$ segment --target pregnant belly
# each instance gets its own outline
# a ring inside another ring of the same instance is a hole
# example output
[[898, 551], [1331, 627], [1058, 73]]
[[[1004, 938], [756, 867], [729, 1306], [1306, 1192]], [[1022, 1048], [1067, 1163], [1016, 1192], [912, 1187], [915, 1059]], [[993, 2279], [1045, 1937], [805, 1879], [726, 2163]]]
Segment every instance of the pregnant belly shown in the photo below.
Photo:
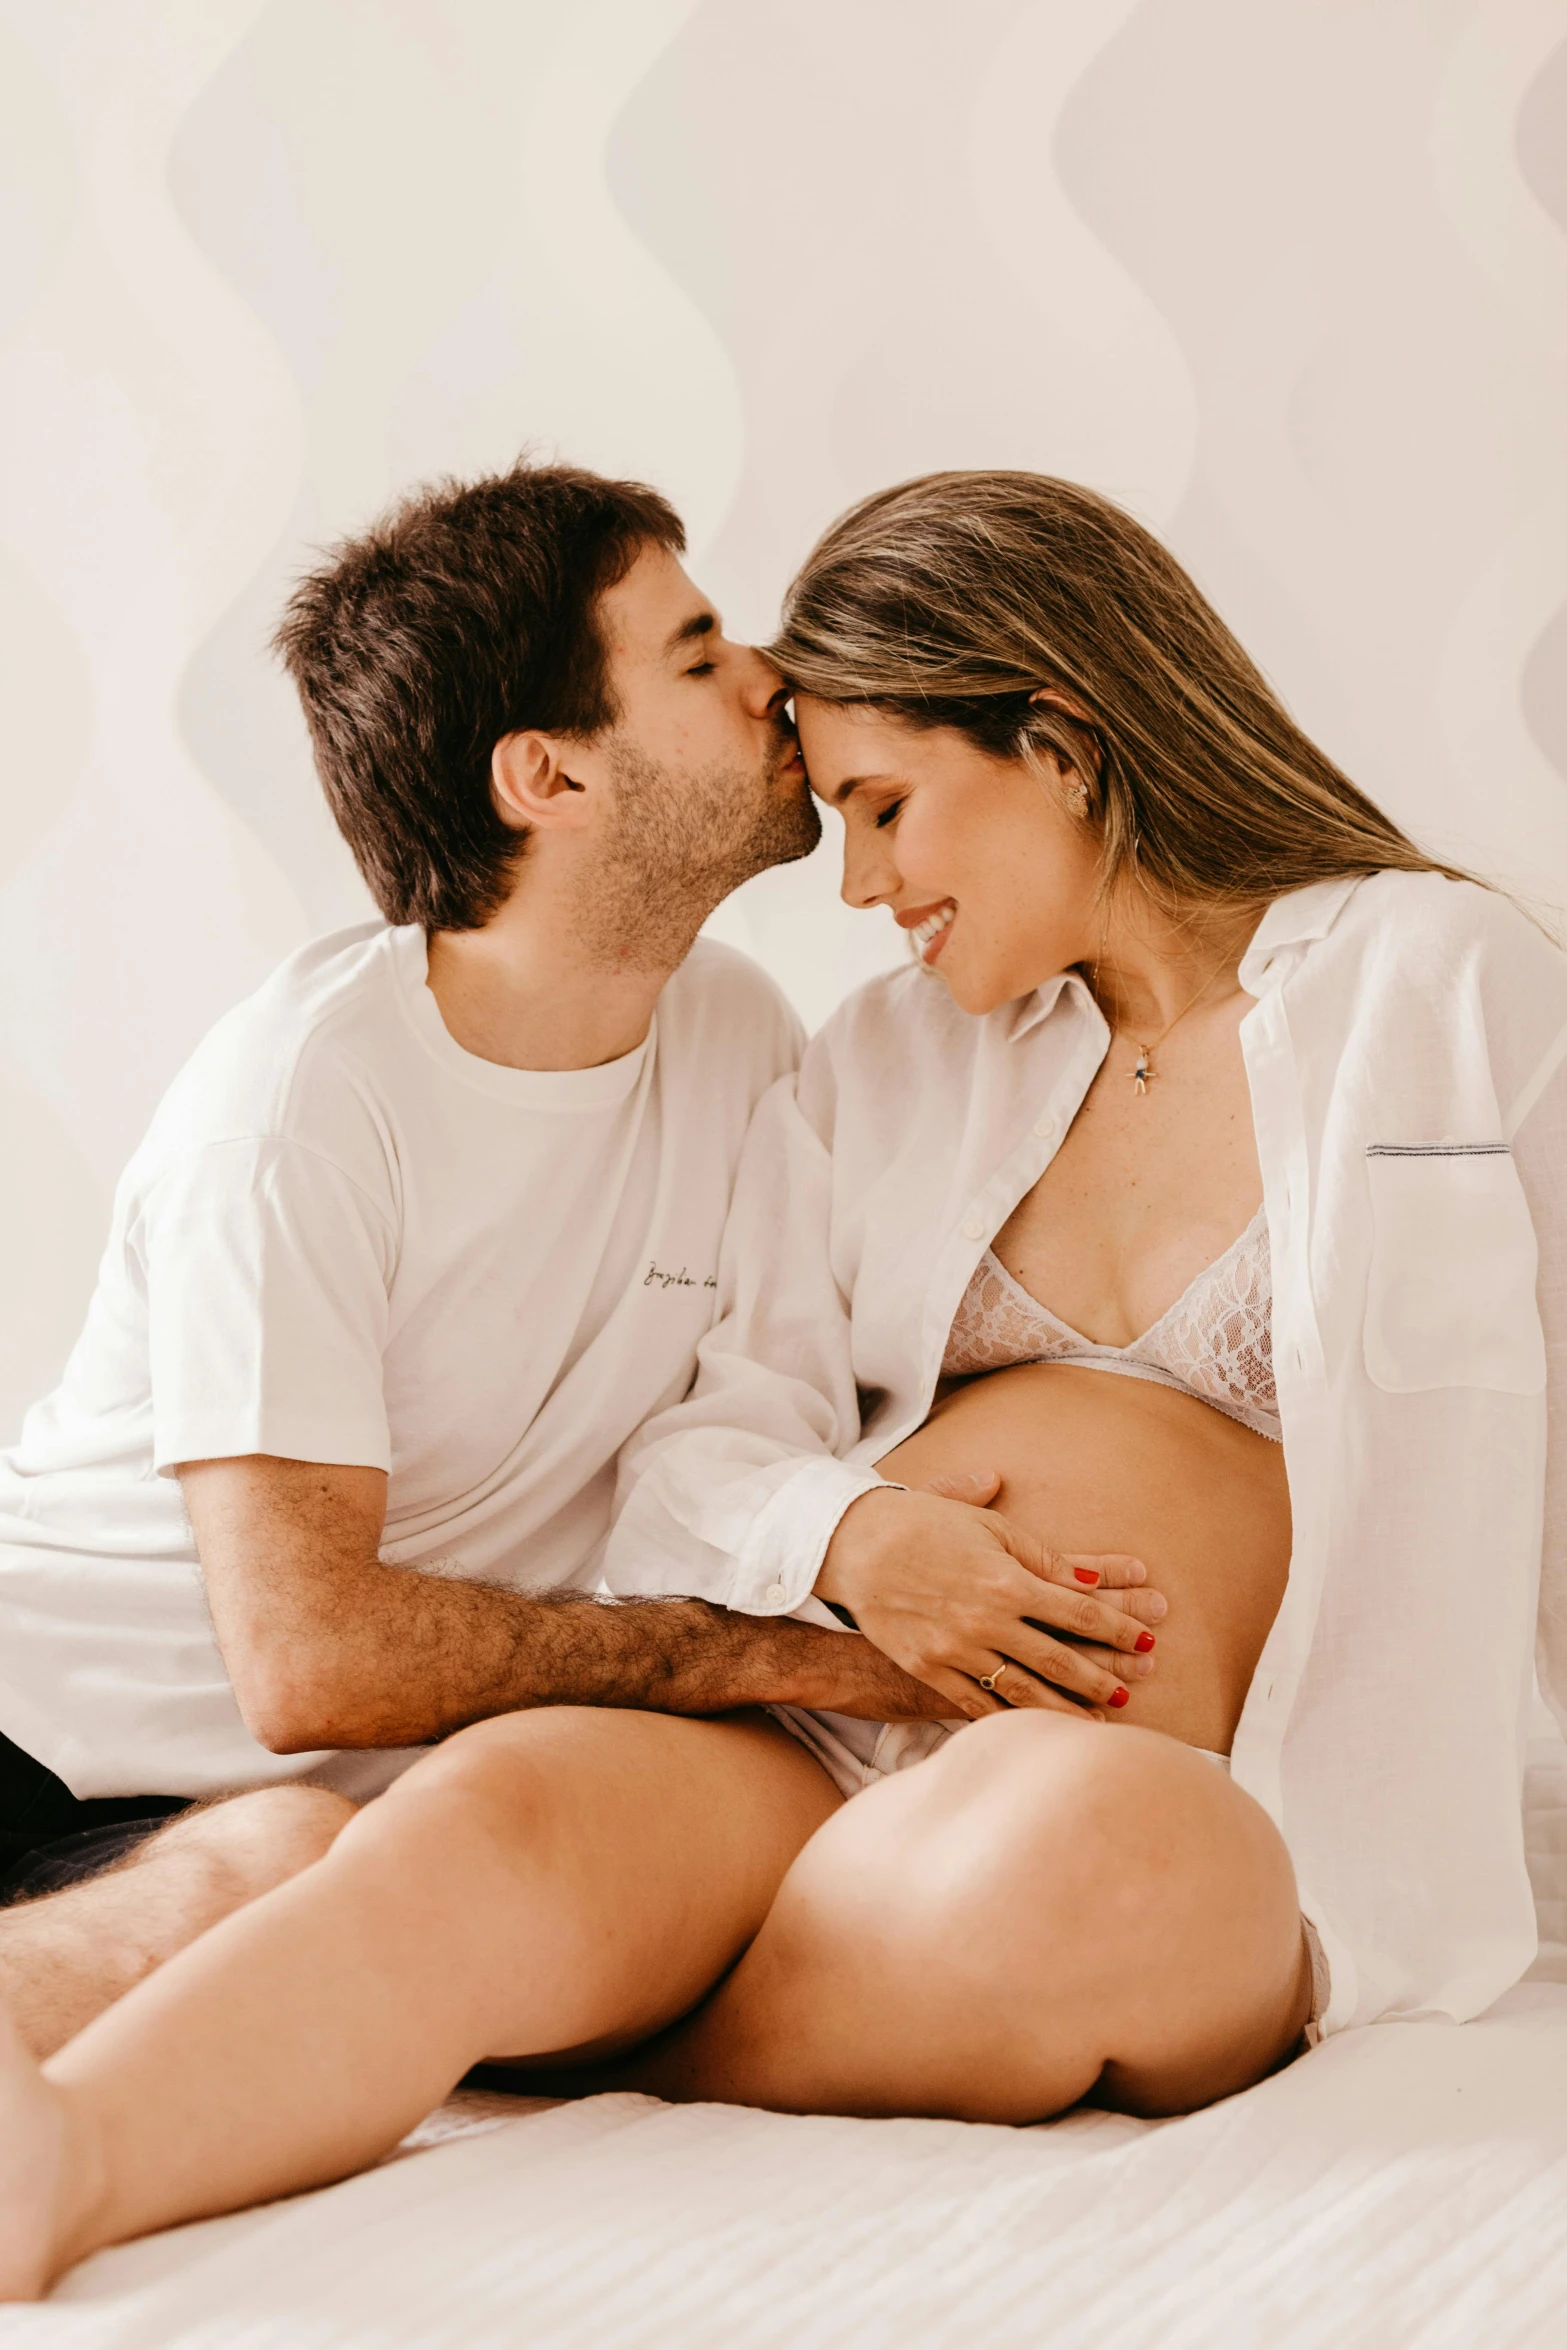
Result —
[[994, 1507], [1055, 1551], [1128, 1552], [1145, 1561], [1149, 1584], [1167, 1597], [1170, 1613], [1158, 1629], [1157, 1669], [1146, 1682], [1130, 1681], [1131, 1701], [1112, 1721], [1131, 1722], [1227, 1754], [1256, 1665], [1286, 1587], [1291, 1545], [1289, 1498], [1281, 1448], [1181, 1391], [1081, 1366], [1022, 1365], [966, 1381], [937, 1403], [923, 1427], [877, 1463], [883, 1476], [915, 1486], [952, 1471], [990, 1470], [1003, 1478]]

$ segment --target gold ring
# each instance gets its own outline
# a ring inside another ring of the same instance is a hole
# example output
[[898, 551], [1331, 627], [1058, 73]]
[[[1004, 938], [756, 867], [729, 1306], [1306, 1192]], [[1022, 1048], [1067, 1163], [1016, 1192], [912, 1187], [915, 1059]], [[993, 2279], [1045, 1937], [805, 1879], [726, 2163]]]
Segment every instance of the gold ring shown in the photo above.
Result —
[[1001, 1676], [1008, 1668], [1008, 1660], [1003, 1660], [993, 1673], [981, 1677], [979, 1683], [980, 1687], [990, 1693], [996, 1693], [997, 1684]]

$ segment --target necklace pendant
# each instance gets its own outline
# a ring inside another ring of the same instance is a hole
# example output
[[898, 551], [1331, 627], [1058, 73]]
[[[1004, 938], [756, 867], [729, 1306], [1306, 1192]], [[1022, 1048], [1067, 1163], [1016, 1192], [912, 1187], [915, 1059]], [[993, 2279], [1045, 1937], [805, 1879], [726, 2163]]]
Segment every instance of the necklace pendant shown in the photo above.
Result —
[[1135, 1090], [1138, 1096], [1144, 1096], [1155, 1074], [1151, 1067], [1148, 1056], [1144, 1053], [1140, 1055], [1132, 1074]]

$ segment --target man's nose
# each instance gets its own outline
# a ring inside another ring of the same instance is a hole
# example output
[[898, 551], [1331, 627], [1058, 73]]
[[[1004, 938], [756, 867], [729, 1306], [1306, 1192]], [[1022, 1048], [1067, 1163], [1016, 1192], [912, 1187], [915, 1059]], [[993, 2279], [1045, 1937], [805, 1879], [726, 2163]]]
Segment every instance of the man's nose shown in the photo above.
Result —
[[747, 707], [756, 717], [769, 717], [782, 710], [789, 697], [789, 690], [781, 673], [770, 659], [759, 647], [746, 647], [747, 666], [743, 689]]

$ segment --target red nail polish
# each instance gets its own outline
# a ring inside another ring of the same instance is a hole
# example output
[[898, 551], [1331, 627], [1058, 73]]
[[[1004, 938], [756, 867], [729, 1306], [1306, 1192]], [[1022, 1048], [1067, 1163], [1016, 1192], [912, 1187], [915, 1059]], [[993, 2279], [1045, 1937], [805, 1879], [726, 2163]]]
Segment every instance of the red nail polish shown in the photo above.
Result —
[[1082, 1583], [1089, 1585], [1096, 1585], [1100, 1579], [1098, 1571], [1079, 1567], [1081, 1568], [1074, 1569], [1074, 1577]]
[[1147, 1653], [1153, 1650], [1156, 1644], [1155, 1637], [1152, 1632], [1145, 1629], [1139, 1635], [1135, 1644], [1136, 1651], [1140, 1653]]
[[1112, 1708], [1120, 1708], [1125, 1706], [1129, 1699], [1129, 1693], [1125, 1687], [1119, 1686], [1111, 1693], [1107, 1701]]

